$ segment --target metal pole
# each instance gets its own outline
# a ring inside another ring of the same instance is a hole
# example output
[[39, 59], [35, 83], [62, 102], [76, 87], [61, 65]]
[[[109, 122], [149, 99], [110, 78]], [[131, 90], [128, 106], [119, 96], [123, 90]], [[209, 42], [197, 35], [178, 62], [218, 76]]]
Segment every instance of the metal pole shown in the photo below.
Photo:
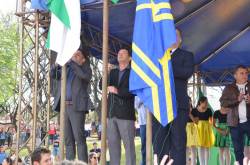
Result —
[[[47, 121], [46, 126], [47, 130], [49, 130], [48, 127], [49, 129], [50, 116], [50, 112], [51, 108], [50, 110], [51, 105], [49, 104], [51, 104], [50, 100], [51, 94], [50, 96], [51, 86], [50, 71], [51, 66], [51, 62], [50, 57], [51, 57], [50, 50], [47, 51], [49, 51], [48, 54], [49, 60], [48, 71], [49, 71], [47, 76], [48, 84], [48, 90], [47, 88], [48, 95], [47, 110]], [[48, 138], [46, 138], [45, 144], [47, 148], [49, 147]]]
[[[18, 102], [17, 119], [18, 119], [17, 124], [16, 141], [16, 158], [18, 158], [19, 150], [19, 142], [20, 132], [21, 114], [21, 110], [22, 106], [21, 106], [23, 94], [22, 91], [23, 81], [22, 77], [23, 79], [23, 42], [24, 34], [23, 15], [20, 20], [20, 26], [19, 24], [20, 30], [20, 45], [19, 49], [20, 53], [19, 62], [20, 67], [19, 78], [19, 93]], [[21, 0], [21, 8], [22, 12], [24, 10], [23, 5], [24, 2]], [[16, 165], [18, 164], [18, 159], [16, 159], [15, 162]]]
[[108, 69], [107, 71], [108, 63], [108, 42], [109, 24], [109, 9], [108, 4], [109, 6], [109, 0], [104, 0], [103, 3], [103, 47], [102, 51], [103, 61], [103, 69], [102, 88], [102, 112], [101, 110], [102, 116], [102, 125], [101, 144], [101, 152], [102, 150], [101, 159], [101, 165], [106, 165], [106, 149], [107, 123], [107, 79]]
[[60, 114], [60, 160], [63, 160], [64, 158], [64, 119], [65, 109], [66, 103], [65, 105], [66, 95], [66, 78], [67, 80], [66, 73], [66, 66], [65, 64], [62, 68], [61, 83], [61, 97]]
[[38, 10], [35, 14], [35, 49], [34, 66], [34, 77], [33, 94], [32, 110], [33, 116], [33, 120], [32, 137], [32, 150], [34, 150], [36, 146], [36, 138], [37, 114], [37, 105], [38, 87], [38, 71], [39, 53], [39, 48], [38, 50], [39, 42], [39, 13]]
[[151, 165], [152, 163], [151, 164], [152, 160], [152, 151], [151, 153], [152, 147], [152, 115], [148, 110], [147, 113], [147, 117], [146, 132], [146, 165]]

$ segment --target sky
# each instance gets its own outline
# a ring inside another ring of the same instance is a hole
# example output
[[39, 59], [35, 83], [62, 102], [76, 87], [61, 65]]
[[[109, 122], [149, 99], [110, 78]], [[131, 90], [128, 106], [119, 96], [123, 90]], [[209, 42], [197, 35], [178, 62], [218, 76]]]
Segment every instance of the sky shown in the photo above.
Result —
[[[7, 1], [1, 0], [2, 4], [1, 2], [0, 8], [0, 12], [6, 14], [7, 13], [11, 13], [9, 12], [14, 13], [16, 9], [16, 2], [17, 0], [9, 0]], [[21, 0], [18, 0], [19, 1]], [[3, 1], [5, 2], [2, 2]]]

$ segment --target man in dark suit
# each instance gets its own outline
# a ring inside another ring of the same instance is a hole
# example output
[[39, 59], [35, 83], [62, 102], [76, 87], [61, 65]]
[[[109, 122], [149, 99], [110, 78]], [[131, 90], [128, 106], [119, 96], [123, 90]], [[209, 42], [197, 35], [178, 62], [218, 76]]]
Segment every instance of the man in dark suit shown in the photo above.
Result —
[[130, 64], [130, 60], [131, 58], [127, 49], [121, 49], [118, 53], [118, 59], [119, 67], [114, 69], [110, 71], [108, 85], [108, 93], [109, 91], [108, 100], [108, 114], [107, 131], [107, 135], [110, 154], [110, 165], [120, 165], [121, 153], [121, 139], [122, 139], [124, 146], [126, 154], [126, 165], [134, 165], [136, 164], [134, 139], [135, 135], [135, 127], [134, 123], [135, 119], [134, 98], [134, 95], [129, 92], [129, 86]]
[[[89, 61], [87, 55], [88, 57], [88, 49], [81, 47], [74, 54], [71, 59], [67, 64], [67, 78], [66, 93], [66, 97], [65, 104], [66, 102], [65, 120], [64, 118], [65, 130], [64, 128], [65, 134], [66, 158], [68, 160], [74, 160], [76, 153], [76, 148], [75, 143], [77, 144], [78, 158], [80, 160], [87, 162], [88, 158], [86, 140], [84, 133], [85, 113], [88, 109], [88, 105], [89, 95], [87, 90], [92, 74]], [[57, 65], [58, 66], [52, 66], [51, 77], [54, 79], [60, 80], [61, 76], [61, 67]], [[55, 96], [55, 100], [53, 108], [58, 110], [60, 106], [60, 83], [58, 83], [57, 93]]]
[[177, 36], [177, 42], [172, 46], [171, 51], [172, 62], [174, 78], [177, 103], [177, 116], [174, 121], [169, 124], [164, 128], [153, 116], [152, 126], [153, 134], [153, 145], [154, 153], [158, 155], [160, 161], [166, 153], [174, 160], [174, 165], [185, 165], [186, 163], [186, 130], [185, 130], [188, 117], [189, 105], [189, 99], [187, 93], [187, 86], [188, 80], [194, 72], [194, 65], [193, 54], [187, 51], [180, 49], [179, 47], [181, 43], [181, 36], [180, 31], [176, 30]]

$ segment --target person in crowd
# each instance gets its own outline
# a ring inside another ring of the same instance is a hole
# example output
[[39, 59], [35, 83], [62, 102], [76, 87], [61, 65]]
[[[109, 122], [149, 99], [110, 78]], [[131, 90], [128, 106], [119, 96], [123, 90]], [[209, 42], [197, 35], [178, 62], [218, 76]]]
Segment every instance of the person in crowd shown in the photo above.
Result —
[[93, 143], [93, 148], [88, 152], [92, 153], [94, 153], [92, 152], [96, 153], [98, 159], [100, 162], [101, 153], [101, 149], [99, 148], [98, 147], [96, 142]]
[[207, 97], [203, 96], [201, 97], [200, 97], [198, 101], [197, 108], [193, 109], [192, 114], [194, 117], [198, 117], [198, 152], [200, 165], [208, 165], [209, 155], [210, 148], [213, 146], [214, 142], [214, 133], [213, 135], [211, 120], [212, 122], [212, 111], [209, 107], [208, 109], [208, 102]]
[[51, 158], [51, 154], [50, 150], [49, 150], [45, 148], [36, 148], [31, 155], [31, 164], [34, 165], [52, 165], [53, 163]]
[[250, 90], [250, 84], [248, 81], [248, 69], [244, 66], [240, 65], [235, 68], [234, 74], [235, 82], [226, 86], [223, 91], [222, 95], [220, 99], [221, 106], [229, 109], [229, 112], [227, 114], [227, 123], [230, 128], [230, 134], [232, 139], [236, 161], [241, 165], [243, 164], [244, 153], [244, 134], [246, 134], [249, 139], [250, 135], [250, 98], [249, 94]]
[[198, 131], [197, 127], [198, 121], [199, 120], [198, 117], [194, 117], [192, 114], [193, 107], [192, 105], [192, 101], [190, 97], [189, 98], [189, 102], [190, 108], [188, 121], [186, 126], [187, 138], [187, 142], [186, 159], [186, 163], [192, 165], [196, 165], [197, 163], [197, 154], [198, 136]]
[[53, 145], [53, 156], [55, 161], [58, 161], [59, 159], [59, 145], [60, 143], [58, 131], [54, 136]]
[[4, 146], [0, 146], [0, 164], [2, 164], [5, 158], [6, 160], [7, 157], [7, 153], [6, 155]]
[[142, 155], [141, 165], [146, 165], [146, 118], [148, 109], [145, 107], [143, 103], [137, 95], [135, 98], [135, 109], [137, 110], [138, 114], [138, 121], [140, 126], [140, 130], [141, 146], [141, 157]]
[[14, 164], [13, 160], [9, 157], [8, 157], [4, 159], [2, 165], [14, 165]]
[[101, 122], [99, 122], [98, 127], [98, 140], [102, 140], [101, 139], [102, 125]]
[[18, 158], [18, 165], [23, 165], [23, 162], [21, 158], [19, 156]]
[[0, 146], [4, 146], [5, 144], [6, 137], [6, 133], [2, 127], [0, 129]]
[[98, 165], [98, 157], [96, 153], [94, 152], [92, 152], [89, 154], [88, 165]]
[[189, 99], [187, 93], [187, 86], [188, 80], [192, 75], [194, 71], [194, 61], [193, 54], [180, 48], [181, 42], [182, 42], [181, 33], [179, 30], [176, 30], [177, 40], [175, 44], [171, 48], [171, 58], [173, 69], [175, 88], [177, 104], [177, 117], [170, 123], [164, 127], [159, 123], [155, 117], [152, 117], [153, 147], [154, 153], [158, 155], [159, 160], [161, 160], [165, 154], [170, 154], [170, 157], [174, 159], [174, 165], [182, 165], [186, 164], [186, 126], [188, 118], [189, 110]]
[[36, 129], [36, 147], [39, 147], [41, 144], [41, 127], [39, 122]]
[[45, 140], [44, 139], [46, 136], [46, 131], [44, 126], [42, 125], [40, 129], [41, 135], [41, 141], [43, 141], [43, 145], [45, 145]]
[[20, 135], [21, 133], [20, 143], [23, 144], [26, 142], [26, 129], [24, 124], [22, 124], [21, 132]]
[[230, 148], [229, 148], [231, 143], [230, 141], [230, 137], [229, 128], [227, 124], [227, 110], [225, 107], [221, 107], [221, 109], [214, 112], [213, 117], [213, 125], [215, 129], [215, 141], [214, 146], [219, 148], [220, 152], [219, 150], [220, 156], [219, 155], [220, 164], [222, 165], [227, 164], [229, 165], [231, 161], [230, 156]]
[[56, 162], [55, 161], [55, 165], [88, 165], [86, 163], [81, 161], [75, 160], [76, 161], [62, 160], [64, 161]]
[[27, 126], [26, 130], [26, 134], [25, 141], [26, 141], [30, 138], [31, 132], [30, 126]]
[[49, 132], [48, 130], [49, 138], [49, 144], [53, 144], [54, 137], [56, 133], [56, 130], [54, 122], [50, 122], [49, 127]]
[[[88, 58], [89, 52], [86, 47], [81, 46], [73, 55], [70, 61], [66, 64], [67, 68], [66, 99], [65, 104], [66, 102], [66, 108], [64, 124], [65, 126], [64, 133], [65, 131], [66, 160], [74, 160], [76, 156], [76, 144], [77, 146], [77, 151], [79, 160], [87, 162], [88, 158], [86, 141], [86, 137], [84, 136], [85, 114], [88, 110], [88, 104], [89, 98], [88, 89], [87, 91], [92, 76], [92, 72], [90, 67], [90, 63]], [[61, 68], [58, 64], [57, 66], [52, 66], [51, 77], [55, 79], [60, 80], [61, 76]], [[59, 92], [56, 94], [53, 108], [56, 112], [60, 106], [60, 90], [55, 90]], [[59, 84], [57, 88], [60, 88]]]
[[6, 132], [7, 143], [8, 147], [11, 147], [12, 146], [13, 138], [13, 133], [12, 128], [9, 127], [7, 133]]
[[93, 121], [91, 123], [91, 134], [94, 135], [92, 134], [96, 133], [96, 127], [97, 129], [96, 123], [97, 122]]
[[124, 49], [120, 49], [118, 53], [118, 59], [119, 67], [114, 69], [110, 71], [108, 83], [108, 109], [107, 132], [107, 136], [110, 155], [110, 165], [120, 165], [121, 153], [121, 139], [122, 139], [124, 146], [126, 154], [126, 165], [136, 165], [135, 145], [134, 141], [135, 133], [135, 118], [134, 99], [134, 95], [129, 92], [129, 84], [130, 66], [130, 62], [131, 58], [128, 50]]
[[[17, 160], [17, 165], [23, 165], [24, 164], [21, 158], [19, 156]], [[17, 158], [15, 154], [12, 154], [10, 158], [13, 160], [13, 161], [15, 165], [16, 158]]]

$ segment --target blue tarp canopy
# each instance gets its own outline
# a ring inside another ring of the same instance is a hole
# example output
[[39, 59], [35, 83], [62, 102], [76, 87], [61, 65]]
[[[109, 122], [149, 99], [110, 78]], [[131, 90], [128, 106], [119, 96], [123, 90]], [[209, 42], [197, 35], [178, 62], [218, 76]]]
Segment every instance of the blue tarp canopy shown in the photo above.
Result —
[[[209, 86], [217, 83], [226, 83], [232, 80], [232, 76], [229, 71], [237, 65], [242, 64], [248, 66], [250, 65], [250, 0], [193, 0], [189, 3], [185, 3], [180, 0], [171, 0], [172, 10], [177, 28], [181, 30], [183, 39], [182, 47], [187, 50], [193, 52], [195, 56], [195, 62], [197, 71], [204, 75], [204, 80]], [[136, 1], [132, 0], [122, 0], [117, 4], [110, 4], [110, 14], [109, 25], [110, 35], [129, 44], [132, 42], [133, 26], [135, 13]], [[82, 21], [94, 26], [99, 29], [102, 29], [102, 2], [94, 0], [81, 0], [82, 6]], [[101, 57], [101, 51], [95, 51], [94, 55], [97, 57]]]

